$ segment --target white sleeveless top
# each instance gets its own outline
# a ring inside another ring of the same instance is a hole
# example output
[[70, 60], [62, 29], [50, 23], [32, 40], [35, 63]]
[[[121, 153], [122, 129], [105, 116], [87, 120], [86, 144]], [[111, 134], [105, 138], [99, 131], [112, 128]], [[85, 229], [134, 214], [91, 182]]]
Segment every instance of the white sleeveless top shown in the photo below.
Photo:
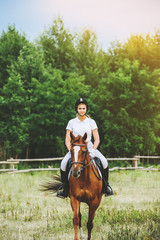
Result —
[[86, 142], [90, 142], [92, 137], [92, 130], [96, 129], [98, 128], [96, 122], [94, 120], [87, 117], [84, 119], [86, 120], [80, 121], [77, 116], [76, 118], [70, 120], [67, 125], [66, 129], [71, 130], [69, 131], [73, 131], [72, 132], [75, 137], [79, 135], [82, 136], [86, 133], [87, 133], [87, 137]]

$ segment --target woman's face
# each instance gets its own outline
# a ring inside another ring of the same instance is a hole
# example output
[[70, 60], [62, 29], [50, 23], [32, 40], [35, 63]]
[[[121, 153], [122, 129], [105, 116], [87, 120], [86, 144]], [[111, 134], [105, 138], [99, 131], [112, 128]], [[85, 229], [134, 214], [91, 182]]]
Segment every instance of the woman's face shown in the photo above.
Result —
[[84, 116], [86, 113], [87, 109], [85, 104], [80, 104], [79, 106], [78, 104], [77, 111], [80, 116]]

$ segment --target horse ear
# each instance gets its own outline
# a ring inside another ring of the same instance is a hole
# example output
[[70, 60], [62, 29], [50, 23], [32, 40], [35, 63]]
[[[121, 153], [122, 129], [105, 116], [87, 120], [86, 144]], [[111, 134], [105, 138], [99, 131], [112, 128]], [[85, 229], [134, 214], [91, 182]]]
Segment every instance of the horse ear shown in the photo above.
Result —
[[75, 137], [71, 131], [70, 133], [71, 139], [73, 139], [74, 141]]
[[88, 139], [87, 138], [87, 134], [86, 132], [82, 138], [84, 140]]

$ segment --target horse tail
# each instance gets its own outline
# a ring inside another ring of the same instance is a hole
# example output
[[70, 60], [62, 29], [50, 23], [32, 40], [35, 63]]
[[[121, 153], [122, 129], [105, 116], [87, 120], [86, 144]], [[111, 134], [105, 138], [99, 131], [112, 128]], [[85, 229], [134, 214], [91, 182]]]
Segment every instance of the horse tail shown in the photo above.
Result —
[[40, 185], [40, 186], [39, 190], [45, 192], [49, 191], [50, 193], [54, 193], [58, 191], [58, 190], [62, 184], [61, 181], [61, 177], [58, 175], [53, 175], [52, 177], [51, 175], [51, 180], [44, 183], [45, 184]]

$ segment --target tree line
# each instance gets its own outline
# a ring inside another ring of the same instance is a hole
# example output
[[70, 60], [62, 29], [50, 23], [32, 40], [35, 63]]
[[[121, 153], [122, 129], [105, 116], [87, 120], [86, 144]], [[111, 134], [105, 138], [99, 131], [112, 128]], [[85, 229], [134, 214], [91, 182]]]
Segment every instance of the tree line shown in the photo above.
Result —
[[54, 20], [51, 26], [33, 43], [28, 40], [25, 35], [18, 32], [15, 26], [9, 26], [7, 31], [3, 31], [0, 37], [0, 159], [4, 160], [11, 157], [18, 158], [52, 157], [63, 156], [66, 152], [64, 141], [65, 137], [65, 130], [67, 123], [70, 119], [75, 117], [74, 103], [80, 97], [86, 98], [89, 104], [89, 114], [98, 124], [101, 141], [100, 148], [104, 155], [108, 157], [132, 156], [136, 154], [160, 154], [160, 56], [160, 31], [156, 31], [154, 35], [147, 34], [145, 35], [138, 34], [132, 35], [126, 42], [122, 43], [118, 41], [111, 43], [109, 48], [106, 52], [100, 47], [95, 33], [87, 29], [80, 33], [72, 33], [66, 28], [62, 19], [60, 18]]

